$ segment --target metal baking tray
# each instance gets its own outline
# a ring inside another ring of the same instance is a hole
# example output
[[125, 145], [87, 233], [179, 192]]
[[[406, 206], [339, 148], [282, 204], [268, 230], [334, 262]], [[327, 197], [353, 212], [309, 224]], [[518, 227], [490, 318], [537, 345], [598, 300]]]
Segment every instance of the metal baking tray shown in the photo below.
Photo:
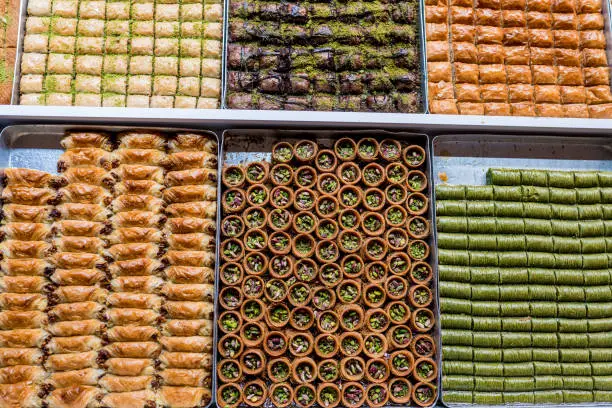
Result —
[[[434, 262], [437, 262], [437, 249], [434, 236], [434, 214], [432, 172], [432, 157], [430, 149], [429, 136], [422, 134], [376, 130], [350, 131], [324, 130], [317, 131], [244, 129], [239, 130], [225, 130], [222, 135], [219, 155], [218, 200], [219, 200], [217, 217], [218, 221], [217, 234], [220, 235], [220, 225], [222, 218], [222, 207], [220, 203], [223, 187], [221, 177], [221, 170], [224, 166], [242, 164], [254, 161], [266, 161], [270, 163], [272, 147], [280, 141], [295, 142], [304, 139], [314, 140], [327, 148], [332, 146], [334, 141], [343, 137], [349, 137], [355, 140], [365, 136], [379, 139], [390, 138], [417, 144], [425, 149], [427, 161], [425, 171], [429, 181], [427, 196], [431, 199], [427, 215], [432, 229], [430, 236], [427, 240], [431, 253], [429, 262], [435, 276], [432, 282], [432, 292], [434, 297], [433, 310], [436, 321], [432, 336], [436, 344], [436, 352], [435, 359], [438, 365], [437, 390], [436, 398], [431, 406], [438, 404], [440, 394], [441, 374], [441, 340], [439, 300], [437, 281], [437, 273]], [[218, 384], [217, 371], [215, 375], [213, 394], [215, 399]], [[389, 404], [384, 408], [399, 408], [417, 405], [412, 404], [400, 406]], [[218, 296], [215, 300], [215, 316], [219, 316]], [[219, 338], [218, 325], [215, 325], [215, 343]], [[216, 282], [220, 282], [219, 273], [220, 267], [216, 267]], [[275, 406], [268, 400], [264, 405], [267, 408]], [[215, 358], [219, 359], [217, 349], [215, 344]], [[219, 237], [217, 248], [218, 253], [221, 241]], [[219, 283], [216, 288], [221, 288]]]
[[[589, 170], [612, 171], [612, 139], [604, 137], [525, 136], [480, 134], [448, 134], [434, 137], [431, 145], [433, 173], [432, 181], [434, 187], [441, 184], [459, 185], [457, 184], [486, 185], [486, 172], [490, 168], [538, 169], [561, 170]], [[461, 403], [444, 403], [444, 390], [440, 381], [439, 402], [448, 407], [467, 407], [484, 405]], [[594, 404], [563, 404], [563, 406], [582, 407], [594, 407]], [[437, 250], [432, 261], [437, 273]], [[538, 405], [520, 404], [521, 407], [534, 407]], [[435, 194], [432, 194], [433, 206], [435, 206]], [[434, 236], [437, 242], [437, 227]], [[436, 223], [435, 211], [433, 221]]]
[[[221, 143], [218, 135], [214, 132], [206, 130], [183, 128], [158, 127], [118, 126], [78, 125], [16, 125], [5, 127], [0, 133], [0, 168], [12, 168], [21, 167], [45, 171], [57, 175], [57, 163], [64, 150], [59, 144], [66, 131], [77, 130], [83, 130], [115, 133], [126, 131], [155, 131], [164, 133], [189, 132], [204, 134], [216, 138], [218, 145], [218, 157]], [[219, 242], [220, 233], [219, 222], [220, 194], [217, 193], [216, 242]], [[214, 391], [216, 387], [216, 374], [212, 378], [212, 399], [204, 408], [210, 408], [214, 402]], [[213, 329], [216, 330], [216, 309], [217, 296], [214, 296], [214, 304]], [[218, 244], [215, 251], [215, 275], [218, 275]], [[217, 354], [217, 342], [213, 336], [213, 356]], [[216, 359], [213, 357], [211, 371], [216, 372]], [[218, 159], [217, 170], [220, 178], [221, 161]], [[218, 292], [217, 280], [214, 280], [214, 293]]]

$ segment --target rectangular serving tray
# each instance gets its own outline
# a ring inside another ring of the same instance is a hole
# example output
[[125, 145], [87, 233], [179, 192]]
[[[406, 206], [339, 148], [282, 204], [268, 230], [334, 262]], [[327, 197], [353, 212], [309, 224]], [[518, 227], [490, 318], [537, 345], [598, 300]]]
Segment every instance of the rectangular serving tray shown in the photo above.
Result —
[[[342, 137], [349, 137], [357, 141], [360, 137], [373, 137], [377, 139], [391, 138], [403, 141], [413, 141], [423, 147], [426, 152], [427, 162], [425, 172], [429, 180], [432, 178], [432, 158], [430, 150], [429, 135], [404, 132], [394, 132], [379, 130], [349, 130], [345, 131], [337, 130], [301, 131], [297, 130], [241, 129], [239, 130], [224, 130], [221, 139], [219, 158], [220, 163], [219, 170], [220, 174], [224, 166], [243, 164], [254, 161], [264, 161], [271, 162], [271, 153], [273, 145], [281, 141], [294, 142], [304, 139], [314, 140], [326, 147], [331, 147], [334, 141]], [[435, 277], [432, 289], [435, 303], [433, 309], [436, 320], [433, 336], [436, 343], [436, 362], [441, 368], [441, 339], [437, 279]], [[432, 233], [427, 241], [431, 249], [430, 261], [433, 273], [436, 274], [434, 259], [437, 263], [437, 250], [434, 239], [432, 226]], [[433, 186], [430, 181], [430, 205], [427, 215], [429, 220], [433, 220], [434, 213], [433, 200]], [[438, 393], [432, 407], [439, 403], [439, 393], [441, 381], [441, 372], [439, 368], [437, 382]], [[217, 234], [220, 235], [221, 206], [219, 202], [217, 217], [218, 221]], [[215, 371], [213, 398], [216, 398], [218, 379], [217, 372]], [[223, 187], [220, 175], [218, 179], [218, 196], [220, 201]], [[389, 404], [384, 408], [396, 408], [417, 406], [413, 404], [401, 406]], [[215, 316], [219, 316], [218, 295], [215, 299]], [[215, 324], [215, 343], [218, 342], [219, 334], [219, 327]], [[219, 267], [216, 267], [216, 282], [220, 282], [219, 273]], [[268, 408], [275, 406], [268, 401], [264, 406]], [[215, 359], [219, 359], [217, 352], [217, 345], [215, 344]], [[217, 285], [216, 290], [217, 295], [221, 285]], [[220, 242], [219, 238], [217, 248], [219, 252]], [[217, 402], [217, 407], [222, 408]]]
[[[431, 144], [433, 174], [432, 179], [433, 187], [443, 184], [456, 185], [462, 184], [477, 185], [485, 185], [487, 169], [492, 168], [570, 170], [589, 170], [612, 171], [612, 139], [603, 137], [525, 136], [481, 134], [448, 134], [434, 137]], [[440, 382], [439, 393], [439, 402], [450, 408], [485, 407], [486, 405], [444, 402], [442, 382]], [[563, 404], [563, 406], [580, 407], [609, 406], [609, 404]], [[436, 250], [432, 264], [437, 273], [438, 262]], [[534, 408], [538, 405], [522, 404], [515, 406]], [[432, 196], [433, 208], [436, 202], [434, 190]], [[434, 232], [434, 239], [437, 239], [437, 227]], [[434, 210], [433, 221], [436, 225], [436, 216]], [[552, 403], [551, 407], [560, 406]], [[444, 371], [440, 364], [440, 372]]]

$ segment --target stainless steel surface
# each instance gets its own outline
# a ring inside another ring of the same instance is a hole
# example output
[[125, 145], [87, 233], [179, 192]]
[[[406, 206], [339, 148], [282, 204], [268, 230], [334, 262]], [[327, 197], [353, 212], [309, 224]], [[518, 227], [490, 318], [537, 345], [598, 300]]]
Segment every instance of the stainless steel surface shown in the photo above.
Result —
[[[218, 145], [217, 153], [220, 158], [221, 141], [217, 133], [205, 130], [188, 128], [121, 126], [67, 125], [17, 125], [4, 128], [0, 133], [0, 168], [11, 167], [24, 167], [46, 171], [52, 173], [57, 173], [57, 162], [64, 150], [60, 145], [60, 141], [67, 130], [80, 130], [101, 131], [114, 133], [131, 130], [143, 130], [156, 131], [170, 134], [183, 131], [201, 133], [215, 138]], [[212, 355], [216, 357], [217, 351], [216, 332], [217, 306], [217, 296], [214, 296], [215, 312], [213, 319], [213, 348]], [[217, 194], [216, 235], [217, 244], [220, 238], [220, 194]], [[213, 392], [211, 400], [204, 408], [212, 407], [215, 399], [216, 375], [212, 377], [212, 388]], [[218, 274], [219, 245], [216, 245], [215, 257], [215, 275]], [[212, 358], [212, 370], [216, 373], [216, 358]], [[218, 160], [217, 168], [220, 181], [221, 160]], [[214, 287], [214, 293], [217, 294], [217, 281], [215, 278]]]
[[[486, 173], [489, 168], [540, 169], [561, 170], [593, 170], [612, 171], [612, 138], [600, 137], [528, 136], [512, 136], [484, 134], [448, 134], [434, 137], [431, 145], [433, 173], [432, 178], [432, 187], [445, 183], [452, 185], [462, 184], [481, 185], [486, 184]], [[451, 408], [471, 407], [475, 406], [482, 407], [487, 405], [456, 403], [448, 404], [444, 402], [444, 390], [440, 381], [439, 392], [439, 403]], [[610, 404], [597, 404], [561, 404], [565, 406], [578, 407], [610, 406]], [[438, 262], [436, 250], [432, 264], [437, 274]], [[435, 189], [432, 195], [432, 208], [436, 206]], [[534, 408], [538, 405], [524, 404], [514, 406]], [[434, 228], [435, 240], [437, 249], [437, 228]], [[447, 178], [446, 183], [439, 177], [444, 174]], [[437, 225], [435, 211], [433, 217], [434, 225]]]
[[[270, 130], [254, 129], [252, 130], [227, 130], [222, 133], [219, 159], [220, 165], [218, 184], [218, 197], [221, 197], [222, 190], [221, 175], [221, 170], [224, 165], [244, 164], [248, 162], [264, 160], [271, 162], [271, 151], [274, 144], [280, 141], [295, 142], [302, 139], [308, 139], [315, 140], [323, 146], [331, 147], [336, 139], [343, 137], [350, 137], [356, 139], [360, 137], [391, 138], [420, 145], [426, 150], [427, 164], [425, 171], [430, 181], [428, 185], [430, 204], [428, 212], [428, 219], [432, 220], [435, 212], [432, 203], [433, 194], [432, 175], [432, 157], [430, 149], [430, 140], [428, 135], [403, 132], [393, 132], [378, 130], [348, 131], [326, 130], [319, 131], [291, 130]], [[436, 360], [439, 368], [441, 368], [441, 338], [439, 301], [437, 279], [433, 279], [432, 291], [435, 299], [434, 312], [436, 324], [432, 335], [436, 342]], [[433, 230], [433, 221], [431, 221], [432, 233], [427, 241], [431, 250], [430, 263], [435, 272], [434, 258], [437, 262], [437, 248], [435, 244]], [[441, 369], [438, 369], [437, 389], [440, 390], [441, 380]], [[222, 219], [221, 213], [222, 207], [219, 201], [218, 208], [218, 220]], [[215, 305], [215, 315], [219, 317], [218, 300]], [[218, 386], [217, 372], [215, 371], [214, 384]], [[439, 400], [440, 395], [438, 391], [433, 407]], [[401, 408], [395, 405], [387, 405], [386, 408]], [[217, 268], [216, 282], [220, 281]], [[274, 406], [266, 402], [266, 408]], [[214, 340], [218, 341], [217, 331]], [[220, 232], [220, 225], [218, 224], [218, 232]], [[416, 406], [412, 404], [403, 406]], [[214, 393], [216, 398], [216, 387]], [[220, 357], [215, 353], [216, 358]]]

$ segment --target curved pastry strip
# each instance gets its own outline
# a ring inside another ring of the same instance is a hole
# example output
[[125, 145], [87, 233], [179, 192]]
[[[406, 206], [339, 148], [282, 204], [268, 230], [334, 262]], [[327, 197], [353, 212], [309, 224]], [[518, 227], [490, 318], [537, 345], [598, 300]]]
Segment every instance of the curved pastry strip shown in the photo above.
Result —
[[148, 211], [159, 213], [164, 205], [163, 200], [147, 195], [124, 194], [114, 199], [113, 204], [113, 211], [116, 213], [133, 210]]
[[112, 196], [107, 189], [102, 187], [83, 183], [73, 183], [59, 189], [60, 198], [63, 203], [97, 204], [103, 206], [108, 206], [112, 200]]
[[44, 240], [50, 237], [52, 232], [50, 225], [45, 223], [23, 222], [10, 222], [0, 227], [0, 234], [6, 239], [10, 239], [26, 241], [39, 241]]
[[58, 372], [52, 373], [49, 377], [49, 384], [55, 388], [64, 388], [77, 385], [88, 385], [93, 386], [97, 385], [99, 379], [104, 374], [103, 370], [95, 368], [85, 368], [85, 369], [62, 372]]
[[6, 204], [1, 208], [2, 220], [5, 222], [10, 223], [14, 222], [37, 223], [49, 223], [53, 221], [53, 206], [41, 206], [17, 204]]
[[55, 230], [61, 235], [65, 236], [92, 237], [96, 237], [105, 233], [105, 225], [101, 222], [82, 220], [59, 220], [54, 225]]
[[161, 333], [165, 336], [212, 336], [214, 328], [212, 320], [206, 319], [180, 320], [173, 319], [162, 324], [161, 329]]
[[3, 257], [15, 259], [36, 258], [45, 258], [52, 250], [52, 245], [44, 241], [31, 241], [9, 240], [0, 243], [0, 253]]
[[59, 204], [56, 208], [62, 220], [77, 220], [99, 222], [107, 221], [111, 214], [108, 208], [102, 206], [97, 204], [77, 203], [65, 203], [63, 204]]
[[95, 319], [103, 308], [102, 305], [96, 302], [88, 301], [87, 302], [71, 303], [62, 303], [55, 306], [49, 311], [49, 318], [55, 321], [73, 321]]
[[115, 342], [106, 346], [104, 349], [110, 357], [123, 358], [146, 358], [146, 359], [158, 357], [161, 351], [161, 345], [156, 342]]
[[162, 299], [160, 296], [153, 294], [120, 293], [111, 293], [106, 300], [108, 305], [116, 307], [127, 308], [144, 309], [157, 310], [161, 307]]
[[49, 337], [49, 335], [44, 329], [18, 329], [16, 330], [10, 330], [0, 331], [0, 347], [15, 348], [40, 348]]
[[50, 298], [56, 303], [67, 303], [87, 301], [91, 301], [102, 302], [107, 295], [107, 290], [94, 286], [62, 286], [64, 287], [59, 287], [51, 294]]
[[55, 354], [70, 353], [76, 353], [93, 351], [97, 351], [102, 345], [102, 341], [99, 337], [92, 335], [87, 335], [85, 336], [59, 337], [53, 337], [47, 345], [47, 350], [51, 353]]
[[210, 354], [194, 353], [188, 353], [163, 351], [159, 356], [159, 359], [163, 368], [188, 368], [195, 369], [202, 368], [210, 370], [212, 367], [212, 357]]
[[170, 152], [191, 151], [202, 151], [210, 153], [217, 154], [218, 150], [218, 143], [212, 136], [203, 134], [191, 133], [177, 133], [169, 138], [168, 143], [168, 148]]
[[107, 311], [109, 324], [116, 326], [154, 326], [160, 317], [159, 313], [152, 310], [132, 308], [114, 308]]
[[112, 224], [114, 229], [125, 227], [156, 227], [165, 221], [166, 217], [157, 213], [148, 211], [127, 211], [116, 214], [112, 219]]
[[138, 276], [153, 275], [157, 274], [163, 270], [163, 264], [159, 261], [155, 259], [145, 258], [138, 259], [121, 261], [116, 261], [110, 264], [110, 272], [113, 277], [124, 276]]
[[96, 360], [98, 355], [97, 351], [84, 352], [63, 354], [55, 354], [49, 355], [45, 363], [45, 366], [48, 371], [63, 371], [78, 370], [88, 368], [97, 367], [97, 363]]
[[160, 338], [160, 342], [164, 348], [164, 351], [172, 352], [195, 353], [211, 353], [213, 349], [213, 338], [210, 336], [200, 336], [178, 337], [171, 336], [171, 337], [164, 336]]
[[26, 381], [35, 384], [40, 384], [46, 377], [46, 372], [41, 366], [21, 365], [15, 365], [17, 366], [12, 366], [0, 368], [0, 384], [15, 384]]
[[109, 152], [99, 148], [74, 148], [65, 151], [60, 157], [58, 161], [58, 170], [60, 173], [66, 171], [66, 169], [77, 167], [94, 166], [98, 166], [108, 171], [113, 167], [116, 167], [117, 163]]
[[139, 342], [155, 341], [160, 332], [156, 328], [151, 326], [128, 326], [124, 327], [120, 326], [116, 326], [108, 329], [106, 335], [108, 340], [112, 342], [132, 342], [141, 341]]
[[2, 191], [0, 197], [4, 204], [17, 204], [31, 206], [40, 206], [53, 205], [56, 200], [57, 200], [58, 196], [55, 190], [45, 187], [41, 188], [37, 188], [25, 186], [7, 186]]
[[125, 195], [148, 195], [152, 197], [161, 197], [164, 186], [154, 181], [148, 180], [126, 180], [121, 182], [120, 182], [115, 185], [115, 190], [118, 194]]
[[162, 286], [164, 281], [158, 277], [154, 276], [121, 276], [112, 280], [111, 283], [112, 290], [116, 292], [128, 292], [151, 293], [157, 293]]
[[215, 254], [207, 251], [180, 251], [170, 250], [165, 254], [164, 259], [171, 265], [191, 266], [200, 267], [202, 266], [213, 267], [215, 262]]
[[104, 273], [97, 269], [56, 269], [54, 273], [50, 276], [50, 280], [55, 283], [62, 286], [91, 286], [102, 281], [106, 276]]
[[9, 384], [0, 384], [0, 406], [10, 408], [37, 408], [41, 406], [41, 400], [38, 394], [40, 390], [39, 386], [28, 382], [19, 382], [21, 383]]
[[99, 148], [110, 152], [113, 148], [109, 135], [101, 132], [84, 132], [70, 131], [64, 136], [60, 142], [60, 144], [64, 149], [87, 148]]
[[99, 254], [64, 252], [59, 252], [52, 255], [49, 259], [53, 262], [56, 267], [63, 269], [92, 269], [97, 268], [102, 270], [106, 269], [107, 265], [104, 259]]
[[74, 385], [67, 387], [53, 390], [48, 396], [45, 401], [47, 402], [48, 408], [72, 408], [76, 407], [83, 408], [93, 408], [99, 405], [97, 399], [100, 394], [99, 388], [93, 386], [81, 385]]
[[210, 283], [214, 282], [214, 269], [207, 267], [183, 266], [171, 266], [164, 271], [166, 279], [172, 283], [181, 284], [197, 284]]
[[120, 163], [125, 164], [136, 164], [152, 166], [162, 166], [165, 160], [166, 154], [160, 150], [152, 148], [145, 149], [131, 148], [121, 148], [114, 151], [113, 153]]
[[197, 406], [205, 406], [211, 399], [211, 391], [200, 387], [183, 387], [163, 386], [160, 390], [160, 397], [161, 401], [164, 406], [170, 406], [174, 408], [189, 408]]
[[167, 187], [186, 185], [192, 185], [203, 184], [216, 185], [217, 179], [217, 171], [212, 169], [196, 168], [197, 169], [192, 169], [168, 172], [165, 177], [165, 183]]
[[46, 172], [38, 170], [25, 168], [5, 168], [0, 171], [0, 179], [3, 186], [22, 186], [40, 188], [45, 187], [49, 187], [52, 179], [52, 175]]
[[206, 233], [214, 236], [216, 231], [216, 223], [211, 219], [206, 219], [191, 217], [187, 217], [183, 218], [169, 218], [166, 223], [165, 228], [167, 233], [176, 234], [202, 233]]
[[211, 372], [203, 369], [186, 369], [168, 368], [159, 373], [166, 386], [178, 386], [201, 387], [208, 386], [211, 382]]
[[168, 237], [168, 245], [170, 249], [185, 251], [185, 250], [192, 251], [215, 251], [215, 237], [204, 233], [192, 233], [190, 234], [170, 234]]
[[135, 243], [119, 244], [114, 245], [107, 250], [107, 252], [114, 260], [119, 261], [140, 258], [156, 258], [160, 250], [159, 246], [153, 243], [139, 242]]
[[154, 377], [150, 375], [148, 376], [127, 376], [105, 375], [99, 382], [100, 386], [103, 387], [106, 391], [114, 393], [121, 392], [127, 392], [143, 390], [151, 387]]
[[109, 393], [104, 396], [101, 401], [102, 406], [110, 408], [135, 408], [155, 406], [155, 393], [151, 390], [140, 390], [140, 391]]
[[173, 171], [200, 168], [208, 168], [214, 170], [217, 168], [218, 161], [216, 152], [215, 154], [203, 151], [184, 151], [169, 154], [167, 155], [166, 166], [168, 169]]
[[48, 331], [54, 336], [66, 337], [75, 336], [97, 335], [102, 331], [104, 324], [100, 321], [96, 319], [87, 320], [66, 322], [59, 322], [48, 325]]
[[62, 185], [65, 185], [75, 183], [82, 183], [106, 188], [108, 189], [112, 187], [116, 180], [103, 168], [96, 166], [83, 166], [81, 167], [68, 167], [66, 171], [60, 176], [58, 177], [62, 179]]
[[0, 330], [27, 329], [35, 329], [43, 327], [48, 321], [47, 316], [45, 313], [38, 311], [2, 311], [0, 314]]
[[49, 271], [53, 269], [53, 266], [44, 259], [5, 259], [0, 262], [0, 269], [3, 274], [9, 276], [19, 276], [23, 275], [28, 276], [42, 276]]
[[211, 303], [207, 302], [174, 301], [168, 301], [163, 306], [170, 318], [175, 319], [200, 319], [202, 318], [213, 319], [214, 307]]
[[35, 293], [18, 294], [12, 293], [2, 293], [0, 296], [0, 308], [4, 310], [17, 311], [35, 311], [33, 310], [43, 311], [47, 308], [48, 304], [47, 296], [43, 294]]
[[196, 185], [194, 186], [178, 186], [166, 188], [163, 192], [163, 198], [166, 203], [180, 203], [202, 201], [211, 201], [216, 200], [217, 194], [216, 186], [206, 185]]
[[0, 348], [0, 367], [16, 366], [21, 365], [40, 366], [43, 358], [43, 354], [41, 350], [37, 348]]
[[216, 201], [199, 201], [197, 202], [175, 203], [167, 205], [165, 211], [168, 216], [175, 217], [188, 217], [216, 219], [217, 206]]
[[156, 149], [164, 151], [166, 147], [166, 138], [163, 134], [156, 132], [132, 131], [134, 132], [129, 131], [120, 133], [117, 137], [119, 144], [119, 149], [127, 148], [132, 149]]
[[105, 242], [101, 239], [97, 237], [77, 236], [62, 236], [53, 240], [55, 247], [60, 251], [69, 252], [90, 253], [97, 254], [102, 252]]
[[214, 296], [214, 285], [210, 284], [178, 284], [166, 283], [161, 292], [170, 300], [185, 301], [202, 301], [213, 302]]
[[103, 363], [107, 373], [108, 374], [126, 376], [135, 376], [152, 375], [154, 372], [154, 363], [152, 359], [130, 358], [110, 358]]
[[121, 164], [116, 168], [110, 172], [120, 181], [133, 180], [145, 180], [154, 181], [161, 184], [164, 182], [163, 168], [157, 166], [134, 164]]
[[15, 294], [38, 293], [42, 292], [47, 282], [46, 278], [39, 276], [6, 276], [4, 277], [0, 277], [0, 292], [5, 292], [2, 294]]
[[110, 244], [147, 242], [154, 243], [160, 243], [164, 238], [164, 234], [156, 228], [130, 227], [128, 228], [120, 228], [112, 232], [107, 239]]

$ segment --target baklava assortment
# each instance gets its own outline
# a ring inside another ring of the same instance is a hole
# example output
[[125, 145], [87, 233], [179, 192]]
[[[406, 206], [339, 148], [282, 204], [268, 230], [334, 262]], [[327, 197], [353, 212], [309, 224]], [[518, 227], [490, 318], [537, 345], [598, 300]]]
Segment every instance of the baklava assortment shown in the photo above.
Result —
[[65, 151], [59, 160], [57, 176], [29, 169], [5, 169], [3, 173], [2, 216], [0, 319], [0, 406], [14, 407], [187, 407], [204, 406], [211, 402], [213, 310], [217, 160], [217, 141], [207, 135], [178, 132], [170, 135], [146, 131], [130, 131], [113, 135], [97, 132], [70, 132], [60, 141]]
[[229, 22], [227, 60], [227, 107], [235, 109], [308, 110], [331, 111], [423, 112], [423, 103], [421, 92], [421, 76], [419, 3], [415, 1], [396, 3], [377, 0], [368, 2], [350, 1], [336, 4], [327, 2], [288, 3], [231, 0], [229, 7]]
[[494, 115], [603, 118], [612, 118], [612, 98], [608, 60], [606, 54], [605, 24], [601, 0], [428, 0], [426, 7], [427, 50], [430, 112], [441, 114]]
[[443, 398], [446, 403], [470, 403], [484, 405], [532, 404], [583, 404], [612, 402], [612, 274], [612, 242], [609, 237], [612, 230], [612, 173], [535, 170], [490, 169], [488, 184], [483, 186], [441, 185], [436, 188], [439, 256], [439, 283], [443, 353]]
[[19, 4], [19, 0], [0, 0], [0, 105], [9, 104], [11, 99], [16, 51], [18, 32]]
[[223, 29], [223, 4], [219, 1], [190, 0], [182, 1], [171, 0], [160, 2], [149, 0], [134, 2], [122, 0], [109, 2], [98, 0], [28, 0], [23, 52], [21, 59], [20, 104], [31, 105], [190, 108], [219, 108], [221, 82], [221, 61]]
[[242, 404], [255, 407], [270, 403], [279, 407], [294, 406], [355, 407], [393, 404], [429, 406], [436, 402], [438, 378], [432, 269], [429, 264], [428, 180], [426, 174], [426, 153], [422, 147], [391, 139], [379, 140], [363, 136], [358, 143], [349, 138], [339, 138], [329, 150], [311, 140], [277, 143], [271, 151], [272, 163], [261, 161], [223, 167], [223, 182], [220, 257], [219, 327], [216, 400], [220, 407], [235, 407]]

